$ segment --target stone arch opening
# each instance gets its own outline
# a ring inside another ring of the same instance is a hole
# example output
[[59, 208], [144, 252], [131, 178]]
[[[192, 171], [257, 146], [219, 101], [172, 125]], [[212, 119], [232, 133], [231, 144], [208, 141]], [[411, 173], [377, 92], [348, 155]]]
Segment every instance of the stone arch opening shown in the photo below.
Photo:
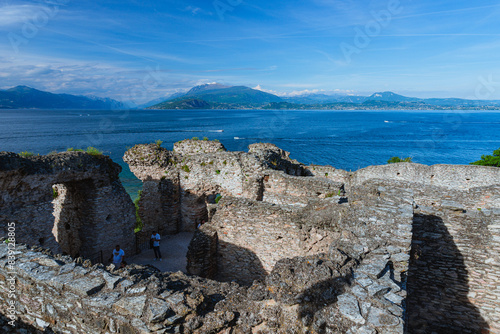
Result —
[[53, 207], [54, 223], [52, 232], [60, 248], [61, 252], [76, 257], [80, 256], [87, 257], [92, 255], [91, 253], [94, 248], [93, 244], [96, 238], [97, 230], [95, 224], [95, 198], [96, 188], [92, 180], [88, 179], [87, 180], [67, 182], [63, 183], [55, 184], [52, 187], [54, 191]]

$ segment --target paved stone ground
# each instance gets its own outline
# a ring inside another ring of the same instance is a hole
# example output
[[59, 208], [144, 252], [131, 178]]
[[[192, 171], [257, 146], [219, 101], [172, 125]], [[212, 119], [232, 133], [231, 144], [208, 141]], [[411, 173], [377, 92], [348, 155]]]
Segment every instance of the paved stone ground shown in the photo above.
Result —
[[139, 254], [132, 257], [126, 258], [126, 260], [129, 264], [134, 263], [143, 265], [147, 264], [152, 265], [162, 271], [169, 271], [174, 272], [179, 271], [186, 272], [186, 266], [187, 262], [186, 257], [189, 243], [193, 236], [193, 232], [183, 232], [178, 234], [169, 236], [163, 236], [160, 245], [160, 249], [163, 261], [155, 261], [153, 249], [148, 249]]

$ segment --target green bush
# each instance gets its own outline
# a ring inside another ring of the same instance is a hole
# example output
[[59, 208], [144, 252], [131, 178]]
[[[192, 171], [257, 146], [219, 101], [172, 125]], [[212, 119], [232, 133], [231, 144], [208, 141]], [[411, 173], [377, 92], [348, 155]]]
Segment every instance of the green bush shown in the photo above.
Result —
[[188, 172], [189, 174], [190, 170], [189, 166], [185, 165], [183, 165], [182, 168], [187, 174]]
[[386, 162], [389, 164], [393, 163], [406, 162], [412, 162], [412, 158], [410, 157], [403, 158], [397, 157], [392, 157]]
[[67, 151], [70, 152], [78, 151], [79, 152], [86, 152], [82, 149], [77, 149], [70, 147], [72, 148], [67, 148]]
[[52, 196], [53, 194], [53, 199], [56, 199], [58, 196], [59, 195], [56, 189], [54, 188], [52, 188], [53, 192]]
[[220, 170], [216, 170], [215, 172], [216, 174], [220, 174]]
[[203, 137], [203, 141], [208, 141], [209, 139], [207, 137]]
[[163, 142], [162, 140], [157, 140], [155, 143], [157, 148], [160, 148]]
[[493, 151], [493, 155], [482, 155], [480, 160], [470, 163], [472, 165], [493, 166], [496, 167], [500, 167], [500, 148], [498, 149]]
[[190, 140], [197, 141], [200, 139], [198, 137], [194, 137]]

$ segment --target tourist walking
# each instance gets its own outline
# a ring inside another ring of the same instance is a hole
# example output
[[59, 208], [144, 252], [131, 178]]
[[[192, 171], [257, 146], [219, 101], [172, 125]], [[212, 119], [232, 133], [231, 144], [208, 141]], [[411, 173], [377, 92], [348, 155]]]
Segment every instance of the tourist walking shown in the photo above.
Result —
[[153, 248], [155, 256], [155, 261], [159, 259], [161, 262], [162, 260], [162, 258], [160, 250], [160, 236], [158, 232], [157, 231], [153, 231], [153, 235], [152, 233], [151, 238], [153, 241]]
[[124, 256], [125, 254], [123, 250], [121, 249], [119, 245], [116, 245], [116, 246], [112, 253], [112, 261], [115, 266], [115, 268], [119, 268], [121, 267], [124, 260]]

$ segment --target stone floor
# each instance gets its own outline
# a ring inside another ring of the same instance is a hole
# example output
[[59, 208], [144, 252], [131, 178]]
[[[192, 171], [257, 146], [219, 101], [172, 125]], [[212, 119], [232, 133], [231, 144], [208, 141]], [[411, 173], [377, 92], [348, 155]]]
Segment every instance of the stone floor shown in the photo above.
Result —
[[155, 261], [153, 249], [148, 249], [139, 254], [125, 259], [130, 264], [132, 263], [145, 265], [146, 264], [152, 265], [162, 271], [169, 271], [174, 272], [179, 271], [186, 272], [186, 263], [187, 265], [186, 256], [189, 243], [193, 236], [193, 232], [183, 232], [178, 234], [169, 236], [163, 236], [160, 245], [160, 249], [162, 257], [162, 261]]

